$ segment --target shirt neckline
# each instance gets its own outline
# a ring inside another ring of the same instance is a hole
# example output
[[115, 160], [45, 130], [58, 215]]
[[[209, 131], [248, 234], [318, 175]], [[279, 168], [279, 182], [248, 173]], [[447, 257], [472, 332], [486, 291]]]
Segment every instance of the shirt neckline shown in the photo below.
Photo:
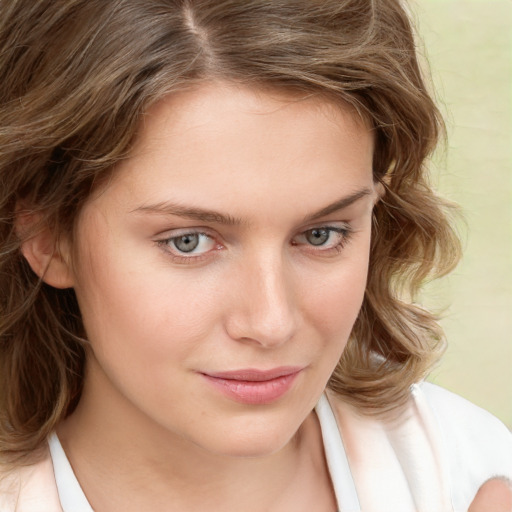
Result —
[[64, 512], [94, 512], [86, 497], [75, 475], [56, 433], [54, 431], [49, 437], [48, 442], [52, 461], [59, 499]]
[[[360, 512], [360, 507], [355, 485], [341, 437], [332, 409], [325, 393], [323, 393], [315, 409], [320, 425], [324, 450], [331, 480], [334, 489], [338, 510], [345, 512]], [[79, 483], [57, 435], [55, 431], [49, 437], [48, 441], [54, 472], [57, 489], [63, 512], [94, 512]]]

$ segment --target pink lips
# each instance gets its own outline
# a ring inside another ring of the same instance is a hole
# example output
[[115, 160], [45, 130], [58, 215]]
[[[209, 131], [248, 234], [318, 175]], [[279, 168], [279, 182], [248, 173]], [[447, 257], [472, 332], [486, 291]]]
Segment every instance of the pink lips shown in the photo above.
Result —
[[286, 393], [291, 387], [295, 379], [302, 370], [300, 367], [281, 367], [266, 371], [251, 369], [243, 369], [234, 371], [217, 373], [202, 373], [206, 380], [224, 394], [238, 402], [249, 404], [268, 404], [274, 402]]

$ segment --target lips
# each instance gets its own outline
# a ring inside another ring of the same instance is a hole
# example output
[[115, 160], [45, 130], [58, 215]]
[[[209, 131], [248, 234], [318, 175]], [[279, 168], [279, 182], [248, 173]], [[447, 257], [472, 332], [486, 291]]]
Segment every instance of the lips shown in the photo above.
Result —
[[291, 388], [294, 382], [303, 369], [302, 367], [281, 367], [268, 370], [244, 369], [224, 372], [204, 373], [201, 374], [209, 384], [229, 398], [241, 403], [248, 404], [269, 404], [276, 401], [288, 392]]

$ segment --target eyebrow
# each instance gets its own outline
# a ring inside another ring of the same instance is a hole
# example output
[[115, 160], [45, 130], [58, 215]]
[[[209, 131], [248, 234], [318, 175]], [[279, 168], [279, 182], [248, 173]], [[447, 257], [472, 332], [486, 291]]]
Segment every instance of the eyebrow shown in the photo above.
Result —
[[372, 191], [368, 188], [364, 188], [340, 199], [316, 212], [306, 216], [303, 220], [304, 223], [306, 223], [339, 211], [348, 207], [362, 198], [371, 195]]
[[[243, 219], [213, 210], [185, 206], [178, 203], [166, 201], [148, 205], [142, 205], [129, 212], [136, 213], [140, 212], [159, 215], [174, 216], [210, 223], [214, 223], [232, 226], [247, 224]], [[302, 222], [306, 223], [339, 211], [346, 208], [366, 196], [371, 195], [371, 190], [368, 188], [363, 188], [330, 204], [318, 211], [304, 217]]]
[[212, 210], [184, 206], [177, 203], [167, 201], [149, 205], [143, 205], [131, 211], [130, 213], [139, 212], [154, 214], [168, 216], [175, 216], [211, 223], [215, 223], [227, 225], [239, 225], [244, 224], [243, 220], [229, 215]]

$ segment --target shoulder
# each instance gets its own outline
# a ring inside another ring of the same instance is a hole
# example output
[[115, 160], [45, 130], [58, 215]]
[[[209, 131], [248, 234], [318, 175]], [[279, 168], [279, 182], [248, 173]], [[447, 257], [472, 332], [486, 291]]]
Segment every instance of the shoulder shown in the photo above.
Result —
[[[411, 387], [411, 397], [406, 407], [395, 416], [387, 417], [362, 415], [359, 411], [331, 391], [328, 395], [353, 473], [357, 481], [365, 483], [372, 479], [372, 486], [364, 486], [365, 495], [377, 488], [390, 494], [389, 498], [411, 494], [416, 502], [426, 503], [425, 510], [447, 510], [466, 511], [478, 490], [486, 481], [494, 477], [503, 477], [512, 481], [512, 433], [493, 415], [451, 392], [429, 383], [419, 383]], [[431, 501], [436, 494], [439, 498], [438, 503], [450, 501], [451, 507], [439, 505]], [[405, 475], [407, 483], [400, 490], [397, 483]], [[386, 482], [385, 488], [378, 482]]]
[[468, 467], [478, 466], [481, 471], [493, 472], [491, 476], [502, 475], [512, 479], [512, 434], [501, 421], [488, 412], [457, 395], [433, 384], [424, 382], [415, 386], [415, 392], [423, 396], [434, 416], [441, 432], [446, 452], [458, 463], [463, 463]]
[[443, 455], [455, 510], [466, 510], [479, 488], [489, 479], [499, 477], [512, 481], [512, 434], [501, 421], [488, 412], [457, 395], [435, 385], [425, 382], [413, 387], [413, 391], [416, 401], [424, 400], [438, 426], [439, 440]]
[[62, 512], [59, 500], [53, 471], [53, 467], [49, 451], [45, 451], [41, 460], [31, 465], [23, 466], [8, 470], [0, 469], [0, 512]]
[[[413, 386], [413, 393], [419, 390], [425, 398], [432, 409], [436, 414], [448, 415], [451, 420], [461, 420], [465, 422], [470, 419], [476, 422], [475, 428], [481, 426], [496, 429], [506, 435], [506, 438], [511, 438], [512, 436], [504, 424], [489, 412], [476, 405], [464, 398], [437, 385], [427, 382], [422, 382]], [[473, 429], [472, 425], [465, 425], [466, 428]]]
[[490, 413], [465, 399], [453, 393], [433, 384], [423, 382], [414, 387], [413, 392], [421, 393], [433, 414], [442, 434], [446, 450], [459, 461], [467, 463], [474, 462], [481, 466], [487, 466], [496, 473], [512, 479], [512, 434], [502, 422]]

